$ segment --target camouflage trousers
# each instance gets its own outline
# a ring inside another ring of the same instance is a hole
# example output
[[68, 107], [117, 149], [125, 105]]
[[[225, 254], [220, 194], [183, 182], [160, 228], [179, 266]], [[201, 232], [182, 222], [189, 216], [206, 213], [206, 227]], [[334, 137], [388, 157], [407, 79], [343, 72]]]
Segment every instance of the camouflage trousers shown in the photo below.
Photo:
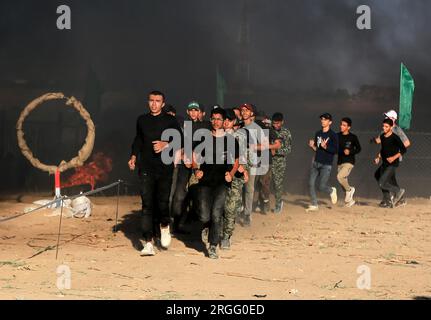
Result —
[[226, 197], [225, 204], [223, 222], [223, 238], [230, 238], [233, 233], [235, 225], [235, 220], [241, 208], [242, 204], [242, 198], [244, 182], [244, 178], [234, 178], [229, 189]]
[[286, 158], [284, 157], [274, 157], [272, 160], [272, 168], [271, 166], [273, 179], [274, 182], [275, 196], [276, 203], [280, 203], [282, 201], [283, 187], [283, 183], [286, 170]]

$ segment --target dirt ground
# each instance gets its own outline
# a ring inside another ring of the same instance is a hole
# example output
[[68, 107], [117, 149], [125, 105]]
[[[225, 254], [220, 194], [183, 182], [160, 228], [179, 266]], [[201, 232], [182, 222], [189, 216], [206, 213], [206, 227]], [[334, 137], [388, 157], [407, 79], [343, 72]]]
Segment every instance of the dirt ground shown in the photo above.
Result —
[[[348, 209], [323, 203], [319, 213], [305, 213], [304, 208], [308, 199], [300, 196], [286, 195], [287, 202], [281, 215], [270, 214], [266, 215], [254, 214], [251, 228], [236, 227], [231, 251], [221, 251], [218, 261], [205, 257], [198, 233], [174, 239], [169, 250], [158, 251], [155, 257], [139, 257], [139, 217], [140, 197], [120, 197], [120, 216], [118, 233], [111, 232], [115, 222], [116, 197], [92, 197], [93, 215], [88, 219], [63, 219], [58, 259], [55, 258], [59, 217], [47, 217], [53, 210], [41, 210], [10, 221], [0, 223], [0, 299], [252, 299], [414, 299], [431, 297], [431, 201], [427, 199], [410, 199], [407, 206], [395, 209], [381, 209], [377, 207], [377, 200], [359, 199], [359, 205]], [[36, 200], [42, 199], [42, 195], [23, 195], [4, 198], [0, 203], [0, 217], [7, 217], [22, 212]], [[64, 275], [57, 273], [57, 268], [65, 264], [71, 273], [71, 289], [59, 289], [57, 285]], [[356, 283], [366, 275], [358, 273], [359, 266], [369, 266], [370, 289], [359, 289]]]

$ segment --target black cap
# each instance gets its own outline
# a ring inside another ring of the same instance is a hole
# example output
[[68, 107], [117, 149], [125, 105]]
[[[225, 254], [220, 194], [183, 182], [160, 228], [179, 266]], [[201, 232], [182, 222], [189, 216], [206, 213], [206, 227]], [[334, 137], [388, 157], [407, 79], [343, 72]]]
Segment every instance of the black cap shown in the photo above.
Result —
[[329, 113], [325, 113], [319, 116], [321, 117], [318, 118], [323, 119], [321, 118], [332, 121], [332, 115]]

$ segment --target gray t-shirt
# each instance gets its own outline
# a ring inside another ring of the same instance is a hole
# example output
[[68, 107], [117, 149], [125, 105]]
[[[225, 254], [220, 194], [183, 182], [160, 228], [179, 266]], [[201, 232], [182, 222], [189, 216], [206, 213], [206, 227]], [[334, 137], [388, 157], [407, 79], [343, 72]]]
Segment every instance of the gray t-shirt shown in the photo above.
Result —
[[397, 126], [396, 126], [394, 127], [393, 128], [393, 133], [394, 133], [399, 136], [402, 142], [404, 143], [409, 140], [407, 136], [404, 131], [403, 131], [401, 127]]
[[[248, 160], [250, 164], [251, 170], [252, 175], [262, 175], [266, 173], [269, 169], [269, 150], [267, 149], [263, 151], [258, 156], [258, 152], [251, 147], [249, 147], [248, 154]], [[269, 142], [268, 137], [260, 126], [254, 122], [243, 127], [247, 134], [249, 146], [253, 145], [260, 145], [267, 146]]]

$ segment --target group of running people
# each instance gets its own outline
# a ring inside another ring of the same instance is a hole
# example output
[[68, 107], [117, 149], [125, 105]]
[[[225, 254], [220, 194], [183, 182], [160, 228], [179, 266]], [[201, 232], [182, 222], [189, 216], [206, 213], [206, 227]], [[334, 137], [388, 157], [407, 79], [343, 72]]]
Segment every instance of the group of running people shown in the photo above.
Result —
[[[277, 112], [271, 118], [257, 119], [255, 107], [247, 103], [228, 110], [217, 105], [210, 110], [210, 121], [205, 121], [205, 111], [202, 105], [193, 100], [187, 107], [187, 119], [180, 124], [174, 107], [165, 104], [165, 95], [159, 91], [151, 91], [148, 96], [149, 112], [137, 118], [136, 133], [128, 166], [132, 170], [138, 168], [141, 189], [142, 211], [141, 223], [144, 245], [141, 251], [142, 256], [155, 256], [153, 240], [162, 248], [168, 249], [172, 238], [171, 233], [187, 232], [191, 214], [195, 215], [201, 226], [201, 237], [206, 246], [208, 258], [218, 259], [218, 249], [227, 250], [231, 248], [231, 240], [236, 222], [245, 227], [251, 226], [252, 212], [280, 214], [283, 210], [283, 185], [286, 169], [286, 159], [292, 148], [292, 137], [290, 131], [284, 127], [284, 115]], [[315, 183], [319, 179], [318, 190], [329, 195], [333, 204], [337, 204], [337, 188], [327, 186], [331, 171], [334, 156], [338, 154], [338, 173], [337, 178], [345, 193], [345, 204], [348, 208], [356, 203], [353, 197], [356, 189], [349, 185], [348, 178], [355, 164], [355, 155], [362, 151], [358, 138], [350, 132], [353, 121], [349, 118], [342, 118], [339, 134], [331, 130], [332, 114], [326, 113], [320, 116], [322, 128], [308, 144], [315, 153], [309, 180], [311, 204], [305, 211], [311, 212], [319, 210]], [[394, 206], [403, 201], [404, 189], [399, 188], [395, 178], [395, 169], [410, 143], [404, 133], [395, 123], [397, 113], [391, 109], [383, 122], [383, 133], [373, 141], [381, 144], [381, 151], [375, 160], [377, 164], [382, 160], [382, 164], [376, 172], [376, 178], [383, 193], [382, 207]], [[166, 139], [168, 130], [177, 132], [181, 143], [176, 143], [173, 135]], [[275, 197], [275, 207], [270, 209], [270, 195], [272, 185]]]

